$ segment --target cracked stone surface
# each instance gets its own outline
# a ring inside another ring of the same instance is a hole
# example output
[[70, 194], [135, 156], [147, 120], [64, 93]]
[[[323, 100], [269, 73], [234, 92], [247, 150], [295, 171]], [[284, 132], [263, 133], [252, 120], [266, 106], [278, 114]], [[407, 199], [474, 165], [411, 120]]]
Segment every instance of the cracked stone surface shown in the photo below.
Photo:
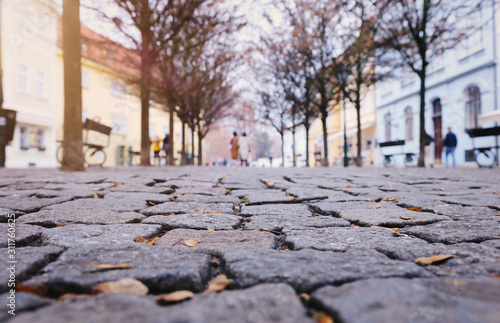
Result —
[[[228, 250], [267, 249], [273, 249], [276, 244], [275, 237], [272, 233], [256, 231], [248, 232], [239, 230], [235, 231], [208, 231], [179, 229], [170, 231], [160, 238], [156, 245], [174, 246], [180, 248], [201, 252], [220, 255], [224, 251]], [[194, 247], [187, 246], [183, 240], [198, 239], [200, 242]]]
[[138, 223], [146, 217], [141, 214], [133, 212], [126, 212], [120, 213], [107, 210], [92, 210], [79, 209], [75, 210], [46, 210], [28, 214], [18, 219], [19, 223], [33, 224], [45, 227], [54, 227], [65, 224], [91, 224], [98, 225], [115, 224]]
[[206, 230], [207, 228], [211, 228], [215, 230], [233, 230], [239, 225], [242, 219], [232, 214], [214, 213], [206, 213], [202, 214], [178, 214], [162, 216], [164, 215], [151, 216], [143, 220], [142, 223], [147, 224], [160, 224], [163, 228], [168, 229], [182, 228], [189, 229]]
[[[124, 278], [134, 278], [141, 281], [153, 291], [158, 292], [169, 292], [181, 289], [186, 289], [194, 291], [202, 291], [210, 275], [209, 256], [182, 249], [158, 246], [153, 246], [143, 243], [137, 243], [133, 245], [119, 245], [102, 247], [98, 253], [94, 246], [82, 246], [71, 248], [65, 252], [54, 262], [46, 266], [41, 270], [41, 274], [26, 281], [25, 284], [29, 286], [40, 284], [47, 286], [49, 294], [60, 295], [67, 293], [90, 293], [92, 286], [101, 282], [118, 280]], [[113, 265], [124, 264], [130, 265], [130, 269], [103, 270], [88, 265], [100, 265], [107, 264]]]
[[105, 245], [110, 245], [133, 244], [135, 237], [139, 236], [150, 237], [161, 233], [161, 226], [157, 225], [143, 224], [103, 225], [70, 224], [63, 227], [58, 227], [44, 230], [42, 234], [41, 239], [43, 245], [53, 245], [66, 248], [78, 246], [92, 246], [97, 247]]
[[[17, 316], [13, 318], [0, 312], [0, 321], [19, 322], [159, 322], [314, 322], [311, 312], [324, 311], [337, 322], [368, 322], [383, 323], [396, 321], [435, 322], [497, 322], [499, 317], [500, 235], [500, 194], [500, 173], [498, 169], [390, 168], [318, 168], [148, 167], [91, 168], [83, 172], [67, 173], [52, 169], [0, 169], [0, 245], [5, 259], [8, 254], [8, 214], [16, 213], [16, 280], [26, 286], [48, 291], [47, 298], [18, 292]], [[146, 296], [118, 294], [86, 295], [96, 283], [127, 278], [138, 279], [150, 288]], [[178, 303], [159, 306], [155, 295], [189, 289], [195, 293], [194, 298]], [[209, 281], [222, 273], [234, 282], [222, 292], [205, 294]], [[416, 265], [416, 259], [443, 254], [453, 257], [425, 266]], [[7, 291], [8, 270], [0, 272], [0, 293]], [[302, 303], [297, 293], [311, 293], [311, 301]], [[57, 297], [72, 292], [78, 297], [59, 302]], [[154, 240], [151, 244], [133, 241], [139, 236]], [[301, 201], [292, 199], [325, 196], [323, 200]], [[241, 198], [264, 203], [248, 207]], [[196, 238], [200, 243], [190, 248], [184, 241]], [[410, 211], [411, 206], [424, 212]]]
[[312, 294], [311, 302], [314, 306], [332, 314], [336, 321], [345, 322], [421, 322], [492, 322], [497, 322], [500, 315], [500, 281], [492, 278], [473, 279], [414, 279], [410, 280], [395, 278], [389, 279], [371, 279], [351, 283], [338, 287], [329, 286], [320, 289]]

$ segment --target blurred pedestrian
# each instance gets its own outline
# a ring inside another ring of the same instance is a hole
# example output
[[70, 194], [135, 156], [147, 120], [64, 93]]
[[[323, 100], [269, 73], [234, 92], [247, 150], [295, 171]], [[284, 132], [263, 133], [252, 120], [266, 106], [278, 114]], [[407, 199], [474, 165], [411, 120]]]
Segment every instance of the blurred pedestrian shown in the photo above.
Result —
[[160, 147], [160, 143], [162, 140], [157, 136], [153, 137], [155, 138], [151, 138], [151, 141], [153, 145], [154, 159], [154, 161], [155, 165], [159, 165], [160, 157], [160, 151], [161, 151]]
[[448, 127], [448, 132], [445, 137], [443, 144], [446, 148], [446, 167], [448, 167], [448, 156], [451, 155], [452, 159], [453, 166], [455, 169], [456, 165], [455, 152], [457, 145], [457, 138], [455, 134], [452, 131], [451, 127]]
[[249, 166], [248, 162], [250, 150], [249, 141], [248, 143], [248, 138], [245, 132], [244, 131], [241, 138], [240, 138], [238, 143], [239, 147], [239, 154], [241, 161], [241, 165], [244, 166]]
[[239, 145], [239, 140], [238, 136], [236, 132], [233, 132], [233, 137], [230, 142], [229, 147], [229, 149], [231, 153], [231, 157], [234, 165], [237, 165], [238, 161]]
[[169, 150], [170, 144], [170, 137], [168, 133], [166, 133], [164, 138], [163, 141], [163, 148], [162, 146], [164, 153], [165, 151], [165, 164], [168, 165]]

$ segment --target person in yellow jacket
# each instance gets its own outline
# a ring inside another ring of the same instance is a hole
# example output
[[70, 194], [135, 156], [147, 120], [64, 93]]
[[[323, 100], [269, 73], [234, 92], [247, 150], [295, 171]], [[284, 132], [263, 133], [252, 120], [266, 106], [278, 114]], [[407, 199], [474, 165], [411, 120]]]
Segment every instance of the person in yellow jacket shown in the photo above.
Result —
[[161, 151], [160, 147], [160, 143], [162, 140], [157, 136], [153, 137], [155, 138], [151, 138], [151, 141], [153, 145], [153, 149], [154, 155], [155, 165], [159, 165], [160, 163], [160, 151]]
[[230, 153], [231, 151], [232, 164], [236, 166], [238, 162], [239, 150], [238, 140], [239, 140], [238, 136], [236, 132], [233, 132], [233, 137], [230, 142], [229, 147]]

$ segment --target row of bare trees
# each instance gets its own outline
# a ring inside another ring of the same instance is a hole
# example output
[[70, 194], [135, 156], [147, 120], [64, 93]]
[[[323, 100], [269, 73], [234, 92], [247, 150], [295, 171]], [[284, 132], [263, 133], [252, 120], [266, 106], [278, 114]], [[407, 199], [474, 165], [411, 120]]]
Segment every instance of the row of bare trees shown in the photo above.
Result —
[[[140, 72], [140, 78], [132, 81], [138, 85], [141, 102], [141, 165], [150, 165], [149, 111], [151, 99], [168, 106], [170, 114], [170, 122], [169, 163], [174, 164], [174, 114], [182, 121], [183, 133], [186, 126], [190, 128], [192, 134], [198, 134], [198, 163], [202, 162], [202, 141], [216, 121], [224, 117], [238, 93], [232, 90], [231, 72], [239, 57], [235, 50], [235, 34], [244, 24], [241, 17], [237, 17], [235, 7], [220, 0], [108, 0], [95, 2], [94, 9], [101, 14], [103, 19], [111, 23], [125, 38], [138, 59], [129, 60]], [[83, 155], [70, 153], [71, 150], [81, 151], [81, 126], [75, 126], [80, 122], [81, 108], [81, 93], [76, 95], [81, 88], [77, 81], [80, 65], [79, 15], [77, 11], [80, 6], [79, 1], [64, 1], [63, 15], [64, 47], [65, 58], [68, 62], [64, 69], [69, 72], [65, 75], [66, 99], [65, 117], [72, 118], [65, 121], [65, 148], [68, 158], [63, 159], [63, 168], [78, 170], [83, 169]], [[186, 164], [185, 137], [183, 134], [182, 163]], [[80, 161], [71, 163], [69, 156]], [[194, 157], [194, 139], [191, 153]]]
[[269, 18], [272, 31], [262, 37], [261, 42], [256, 45], [259, 63], [256, 73], [260, 84], [257, 89], [263, 108], [260, 115], [280, 133], [283, 142], [284, 131], [291, 131], [295, 142], [295, 131], [298, 126], [304, 126], [306, 134], [306, 165], [309, 166], [309, 130], [314, 119], [320, 119], [322, 124], [325, 165], [328, 165], [328, 129], [327, 118], [343, 97], [350, 102], [357, 112], [357, 167], [362, 165], [361, 109], [364, 97], [376, 83], [388, 77], [393, 77], [392, 72], [406, 66], [420, 78], [420, 153], [418, 165], [424, 168], [425, 140], [425, 95], [427, 71], [429, 64], [445, 51], [457, 45], [477, 22], [467, 18], [487, 3], [495, 2], [482, 0], [463, 1], [431, 0], [319, 0], [315, 1], [299, 0], [276, 0], [275, 7], [284, 16], [279, 23]]

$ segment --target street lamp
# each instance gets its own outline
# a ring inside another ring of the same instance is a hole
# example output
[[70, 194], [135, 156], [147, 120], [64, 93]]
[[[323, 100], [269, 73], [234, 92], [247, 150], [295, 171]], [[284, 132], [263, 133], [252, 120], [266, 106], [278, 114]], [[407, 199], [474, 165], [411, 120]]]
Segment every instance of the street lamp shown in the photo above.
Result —
[[344, 125], [344, 154], [343, 165], [344, 167], [348, 167], [348, 160], [347, 153], [348, 149], [347, 144], [346, 121], [346, 106], [345, 97], [347, 84], [347, 80], [350, 73], [349, 69], [343, 64], [340, 64], [339, 68], [338, 79], [339, 82], [341, 87], [343, 102]]

